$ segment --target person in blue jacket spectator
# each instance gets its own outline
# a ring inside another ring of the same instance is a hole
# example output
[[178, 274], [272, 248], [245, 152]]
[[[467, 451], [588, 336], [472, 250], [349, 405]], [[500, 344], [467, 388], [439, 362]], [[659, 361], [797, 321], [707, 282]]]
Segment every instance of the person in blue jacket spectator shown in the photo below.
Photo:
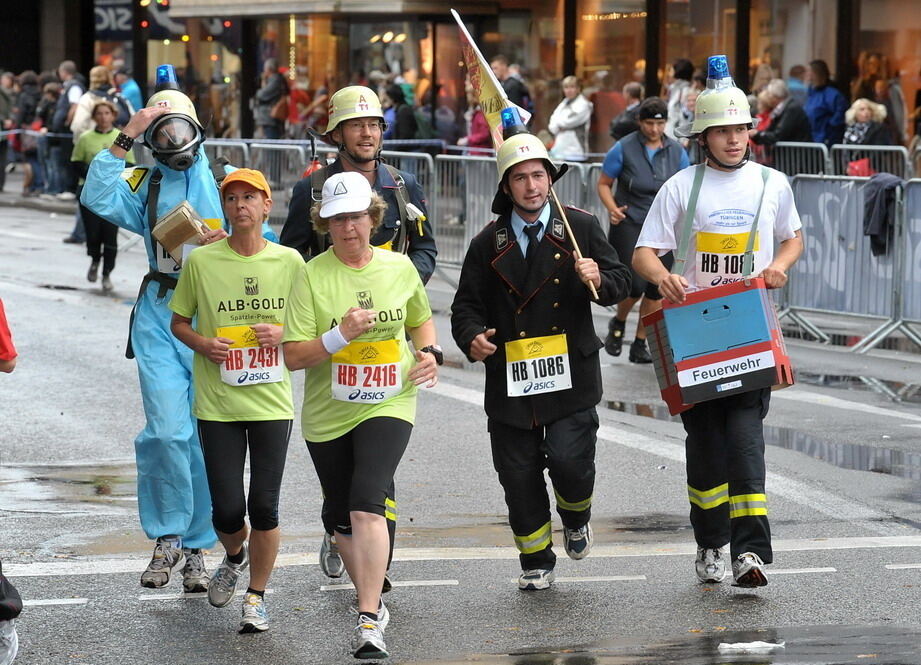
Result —
[[810, 85], [805, 110], [811, 124], [813, 141], [829, 146], [842, 143], [845, 127], [845, 113], [848, 108], [848, 101], [841, 92], [831, 84], [829, 68], [826, 62], [822, 60], [815, 60], [810, 63], [809, 73]]
[[[213, 547], [217, 539], [211, 523], [211, 502], [196, 422], [191, 413], [193, 352], [171, 334], [168, 303], [181, 267], [152, 236], [152, 229], [160, 219], [184, 201], [191, 205], [209, 228], [201, 243], [213, 242], [227, 236], [223, 226], [223, 212], [216, 177], [222, 177], [226, 169], [213, 170], [203, 148], [204, 132], [190, 99], [179, 90], [172, 65], [161, 65], [157, 71], [157, 90], [144, 109], [134, 115], [108, 150], [101, 151], [91, 162], [80, 201], [100, 217], [144, 237], [150, 269], [143, 279], [131, 318], [127, 356], [136, 358], [147, 425], [135, 439], [140, 522], [147, 536], [156, 542], [152, 559], [141, 577], [141, 586], [156, 588], [166, 586], [173, 572], [182, 569], [184, 591], [203, 592], [210, 581], [200, 549]], [[141, 136], [156, 158], [156, 165], [125, 168], [125, 154]], [[278, 241], [265, 224], [262, 232], [269, 240]]]

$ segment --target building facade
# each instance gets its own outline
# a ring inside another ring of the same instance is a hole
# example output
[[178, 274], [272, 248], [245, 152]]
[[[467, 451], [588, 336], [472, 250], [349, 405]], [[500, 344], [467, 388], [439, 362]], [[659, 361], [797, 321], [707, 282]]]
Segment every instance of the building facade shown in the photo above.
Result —
[[[786, 79], [791, 68], [820, 58], [828, 63], [839, 87], [850, 96], [851, 83], [860, 78], [871, 53], [881, 55], [879, 76], [899, 83], [911, 116], [921, 84], [921, 14], [906, 0], [540, 0], [459, 0], [453, 3], [421, 0], [83, 0], [94, 9], [95, 26], [77, 21], [65, 41], [53, 37], [61, 28], [64, 0], [44, 0], [17, 18], [20, 26], [38, 20], [30, 41], [11, 58], [0, 46], [0, 68], [17, 70], [30, 56], [47, 70], [66, 55], [82, 65], [101, 63], [128, 65], [141, 85], [151, 82], [156, 65], [168, 61], [176, 64], [185, 87], [212, 122], [212, 132], [226, 136], [254, 135], [249, 102], [257, 88], [265, 59], [275, 58], [303, 106], [346, 84], [375, 82], [382, 76], [394, 76], [417, 106], [425, 105], [441, 128], [453, 119], [460, 126], [465, 103], [464, 74], [457, 29], [446, 7], [457, 8], [487, 59], [501, 53], [519, 67], [530, 91], [535, 130], [542, 129], [562, 97], [560, 79], [574, 73], [595, 105], [591, 149], [602, 152], [608, 147], [607, 122], [623, 108], [622, 87], [629, 81], [642, 82], [648, 94], [658, 94], [670, 78], [670, 63], [685, 57], [701, 68], [711, 53], [727, 53], [738, 85], [749, 89], [776, 75]], [[85, 63], [92, 43], [92, 63]], [[915, 133], [910, 119], [906, 133]], [[8, 20], [3, 29], [16, 30]]]

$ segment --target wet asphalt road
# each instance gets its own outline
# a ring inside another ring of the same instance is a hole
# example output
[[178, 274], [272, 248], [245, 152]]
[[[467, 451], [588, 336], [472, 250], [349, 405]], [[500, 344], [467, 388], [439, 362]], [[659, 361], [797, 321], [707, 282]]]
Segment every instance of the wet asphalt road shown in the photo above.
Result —
[[[580, 665], [614, 663], [921, 663], [921, 442], [921, 414], [911, 384], [921, 380], [917, 355], [880, 352], [867, 357], [791, 341], [791, 353], [804, 382], [774, 395], [768, 422], [768, 487], [776, 552], [768, 587], [757, 591], [696, 583], [684, 492], [682, 429], [662, 408], [650, 369], [604, 356], [605, 400], [599, 409], [598, 479], [594, 503], [595, 551], [582, 563], [560, 558], [557, 583], [551, 591], [527, 595], [516, 590], [517, 564], [506, 522], [503, 499], [490, 464], [481, 399], [482, 373], [464, 366], [446, 331], [451, 285], [436, 279], [429, 290], [449, 362], [439, 387], [422, 395], [416, 429], [398, 475], [399, 532], [393, 574], [401, 584], [386, 598], [393, 616], [387, 635], [395, 663], [495, 663]], [[280, 508], [285, 539], [267, 600], [273, 627], [266, 635], [237, 635], [238, 606], [215, 610], [202, 598], [181, 598], [179, 580], [156, 592], [136, 584], [151, 550], [136, 521], [132, 439], [143, 423], [133, 364], [122, 357], [128, 314], [145, 261], [138, 248], [121, 253], [114, 278], [117, 293], [105, 297], [83, 277], [89, 262], [78, 247], [60, 243], [72, 220], [34, 210], [4, 209], [0, 211], [0, 289], [21, 355], [18, 371], [0, 381], [0, 557], [29, 604], [20, 621], [21, 654], [16, 663], [346, 663], [353, 594], [323, 577], [317, 566], [319, 487], [299, 436], [292, 437]], [[757, 655], [719, 649], [719, 644], [757, 641], [785, 645]], [[606, 315], [599, 309], [596, 327], [603, 332]], [[900, 403], [884, 393], [902, 390]], [[221, 556], [216, 549], [208, 557], [213, 566]]]

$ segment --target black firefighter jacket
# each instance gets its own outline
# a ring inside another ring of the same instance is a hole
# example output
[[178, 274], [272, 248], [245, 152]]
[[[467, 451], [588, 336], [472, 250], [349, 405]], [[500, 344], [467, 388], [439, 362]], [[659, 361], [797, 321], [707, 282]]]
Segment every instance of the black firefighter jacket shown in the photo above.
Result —
[[[491, 327], [498, 332], [489, 340], [497, 346], [497, 351], [485, 360], [486, 372], [485, 411], [490, 418], [523, 429], [554, 422], [577, 411], [595, 406], [601, 400], [602, 386], [598, 352], [602, 345], [594, 329], [590, 306], [593, 297], [574, 271], [573, 245], [565, 231], [559, 209], [554, 206], [530, 272], [517, 242], [507, 214], [488, 224], [471, 242], [464, 261], [452, 309], [452, 334], [460, 349], [470, 358], [470, 345], [474, 337]], [[505, 341], [566, 333], [572, 380], [572, 389], [532, 396], [507, 397]], [[598, 305], [611, 306], [628, 296], [631, 282], [630, 270], [621, 263], [593, 215], [567, 206], [567, 216], [583, 256], [597, 261], [601, 274]]]

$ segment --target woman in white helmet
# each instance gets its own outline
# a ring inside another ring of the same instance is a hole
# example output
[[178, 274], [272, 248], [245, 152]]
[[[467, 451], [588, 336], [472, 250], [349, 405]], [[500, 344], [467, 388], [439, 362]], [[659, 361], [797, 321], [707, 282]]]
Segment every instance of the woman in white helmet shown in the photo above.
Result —
[[[755, 232], [753, 276], [761, 276], [769, 288], [784, 287], [788, 269], [800, 256], [803, 246], [800, 219], [785, 175], [749, 161], [748, 133], [752, 122], [747, 96], [732, 83], [725, 56], [712, 56], [708, 62], [708, 88], [698, 96], [691, 133], [705, 157], [705, 163], [679, 172], [661, 187], [647, 216], [633, 256], [633, 267], [641, 276], [655, 284], [670, 302], [683, 303], [686, 292], [745, 279], [744, 257], [750, 234]], [[769, 387], [700, 403], [680, 414], [687, 434], [686, 449], [690, 517], [698, 547], [695, 568], [701, 583], [720, 582], [726, 574], [725, 545], [729, 543], [733, 577], [737, 586], [754, 587], [768, 584], [763, 565], [773, 562], [765, 489], [764, 443], [762, 421], [769, 409]], [[671, 273], [657, 257], [678, 248], [687, 216], [693, 220], [689, 246], [696, 256], [678, 257]]]

